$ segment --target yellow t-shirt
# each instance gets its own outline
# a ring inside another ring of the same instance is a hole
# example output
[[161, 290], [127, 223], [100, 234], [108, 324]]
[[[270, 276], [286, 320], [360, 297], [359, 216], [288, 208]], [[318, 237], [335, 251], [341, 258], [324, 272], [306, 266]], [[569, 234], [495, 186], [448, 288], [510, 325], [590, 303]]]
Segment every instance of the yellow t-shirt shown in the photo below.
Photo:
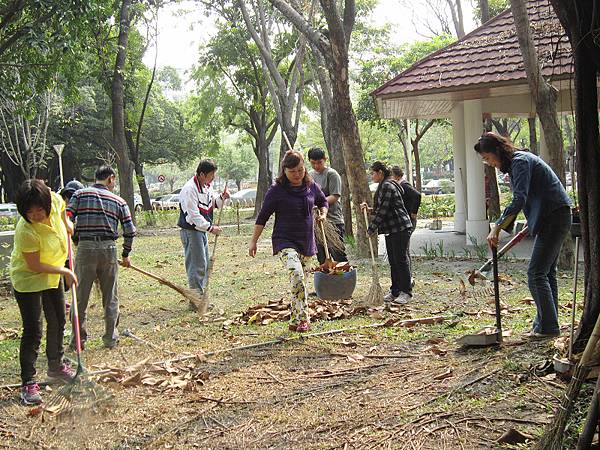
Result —
[[34, 272], [30, 270], [22, 253], [40, 252], [40, 262], [54, 266], [60, 267], [64, 266], [68, 254], [67, 245], [67, 231], [62, 216], [65, 209], [65, 202], [58, 194], [52, 193], [52, 200], [50, 216], [50, 226], [43, 223], [30, 223], [21, 217], [16, 225], [13, 250], [11, 255], [10, 276], [14, 289], [19, 292], [37, 292], [58, 287], [60, 280], [60, 275], [54, 274]]

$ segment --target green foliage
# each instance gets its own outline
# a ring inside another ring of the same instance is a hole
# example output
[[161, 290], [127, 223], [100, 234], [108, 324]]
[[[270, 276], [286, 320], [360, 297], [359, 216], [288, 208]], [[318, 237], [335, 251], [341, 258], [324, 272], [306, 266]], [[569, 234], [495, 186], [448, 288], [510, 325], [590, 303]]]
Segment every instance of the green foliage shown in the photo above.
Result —
[[241, 181], [250, 177], [255, 173], [257, 162], [250, 148], [247, 146], [240, 145], [238, 141], [234, 142], [225, 143], [222, 149], [216, 158], [216, 161], [219, 168], [219, 175], [226, 180], [234, 180], [239, 188]]
[[96, 51], [96, 31], [102, 26], [109, 26], [109, 20], [113, 12], [114, 2], [104, 0], [91, 0], [87, 1], [71, 0], [58, 1], [52, 0], [25, 0], [17, 2], [3, 2], [2, 10], [3, 18], [0, 39], [0, 91], [3, 96], [18, 100], [24, 99], [58, 85], [67, 94], [74, 95], [78, 81], [82, 75], [88, 72], [88, 55]]
[[[489, 15], [490, 19], [493, 18], [504, 11], [510, 7], [509, 0], [488, 0]], [[482, 23], [481, 10], [479, 4], [479, 2], [475, 2], [473, 10], [473, 18], [476, 23], [480, 24]]]
[[453, 193], [446, 195], [422, 195], [422, 199], [418, 214], [418, 218], [430, 218], [451, 217], [454, 215], [455, 207], [455, 201]]

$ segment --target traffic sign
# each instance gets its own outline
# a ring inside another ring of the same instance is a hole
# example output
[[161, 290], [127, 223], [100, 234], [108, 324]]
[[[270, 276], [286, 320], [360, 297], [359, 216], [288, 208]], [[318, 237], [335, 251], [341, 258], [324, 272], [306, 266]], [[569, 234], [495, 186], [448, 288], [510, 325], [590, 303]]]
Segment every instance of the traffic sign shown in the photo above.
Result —
[[158, 181], [161, 183], [165, 181], [166, 179], [167, 178], [163, 175], [162, 174], [158, 175]]

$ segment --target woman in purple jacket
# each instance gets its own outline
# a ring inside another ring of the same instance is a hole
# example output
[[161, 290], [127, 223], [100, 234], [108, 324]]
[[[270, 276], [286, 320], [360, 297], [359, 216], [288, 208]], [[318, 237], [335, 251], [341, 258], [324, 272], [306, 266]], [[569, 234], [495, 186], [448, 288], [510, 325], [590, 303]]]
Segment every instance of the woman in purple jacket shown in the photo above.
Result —
[[289, 328], [291, 331], [304, 332], [310, 330], [310, 322], [305, 281], [305, 271], [312, 256], [316, 254], [316, 246], [314, 238], [312, 208], [318, 205], [320, 212], [316, 220], [325, 220], [327, 213], [327, 201], [319, 186], [313, 181], [305, 169], [303, 155], [290, 149], [285, 155], [282, 161], [280, 173], [275, 182], [267, 192], [260, 212], [257, 217], [252, 238], [249, 245], [249, 256], [255, 257], [257, 249], [257, 242], [270, 216], [275, 213], [275, 220], [272, 236], [273, 255], [278, 255], [288, 272], [291, 284], [291, 315]]

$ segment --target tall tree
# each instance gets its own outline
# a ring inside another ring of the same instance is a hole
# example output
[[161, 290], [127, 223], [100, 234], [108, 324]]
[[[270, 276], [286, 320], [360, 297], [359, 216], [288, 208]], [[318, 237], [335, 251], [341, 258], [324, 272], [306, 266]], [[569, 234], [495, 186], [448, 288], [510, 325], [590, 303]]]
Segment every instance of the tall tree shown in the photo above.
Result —
[[600, 42], [597, 38], [600, 28], [600, 9], [595, 1], [574, 2], [567, 0], [550, 0], [559, 19], [568, 36], [572, 48], [574, 60], [574, 83], [576, 92], [575, 103], [576, 132], [577, 180], [584, 254], [585, 294], [584, 311], [578, 327], [575, 345], [576, 349], [582, 349], [590, 335], [600, 311], [600, 184], [597, 177], [600, 172], [600, 141], [598, 113], [598, 77], [600, 73]]
[[[246, 4], [250, 0], [237, 0], [238, 4], [242, 13], [245, 25], [260, 52], [260, 56], [267, 81], [271, 97], [280, 127], [282, 138], [280, 142], [279, 162], [283, 157], [284, 153], [295, 144], [297, 136], [302, 104], [304, 81], [304, 69], [303, 65], [306, 52], [306, 38], [303, 34], [297, 40], [294, 32], [290, 37], [297, 43], [293, 52], [287, 55], [294, 55], [292, 60], [275, 54], [272, 47], [271, 41], [287, 37], [273, 31], [274, 18], [268, 19], [262, 0], [250, 1], [255, 11], [254, 17], [250, 16]], [[286, 64], [282, 66], [282, 62]]]
[[[327, 25], [327, 30], [317, 30], [312, 25], [303, 15], [284, 0], [270, 0], [273, 5], [302, 33], [321, 54], [328, 69], [332, 84], [334, 112], [335, 122], [340, 132], [341, 140], [352, 197], [356, 217], [361, 217], [360, 203], [364, 201], [371, 202], [371, 194], [369, 190], [364, 158], [356, 119], [352, 105], [350, 94], [349, 79], [349, 60], [348, 56], [350, 40], [356, 17], [356, 5], [354, 0], [345, 0], [342, 7], [338, 11], [338, 3], [332, 0], [319, 0]], [[358, 218], [357, 222], [358, 236], [358, 251], [361, 256], [366, 256], [368, 252], [368, 243], [366, 237], [366, 228], [364, 222]]]
[[223, 23], [218, 26], [218, 32], [208, 43], [201, 55], [200, 64], [193, 76], [197, 80], [198, 88], [190, 112], [195, 117], [194, 122], [205, 148], [212, 148], [216, 154], [220, 146], [220, 131], [226, 129], [240, 131], [248, 135], [258, 162], [258, 181], [255, 214], [260, 210], [265, 195], [273, 180], [271, 159], [269, 148], [275, 136], [278, 126], [269, 95], [269, 90], [260, 63], [258, 51], [244, 27], [231, 27], [229, 23]]
[[112, 120], [113, 144], [114, 150], [117, 156], [117, 164], [119, 172], [119, 179], [120, 195], [128, 204], [131, 211], [135, 210], [134, 206], [133, 173], [133, 164], [131, 160], [126, 138], [124, 94], [124, 80], [125, 66], [129, 36], [131, 25], [131, 0], [122, 0], [119, 15], [119, 31], [117, 43], [117, 50], [111, 84]]

